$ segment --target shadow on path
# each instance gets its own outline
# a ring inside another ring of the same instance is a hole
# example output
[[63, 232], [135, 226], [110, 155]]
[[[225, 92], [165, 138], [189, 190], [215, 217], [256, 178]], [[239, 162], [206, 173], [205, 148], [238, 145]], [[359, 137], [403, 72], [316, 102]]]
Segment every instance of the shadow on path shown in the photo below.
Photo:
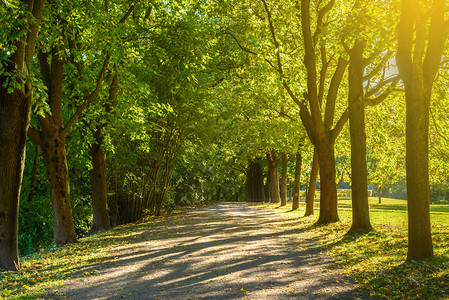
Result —
[[[308, 236], [308, 227], [301, 227], [296, 220], [286, 220], [268, 210], [253, 208], [244, 203], [221, 203], [190, 211], [154, 224], [136, 224], [140, 232], [132, 237], [126, 237], [130, 243], [110, 249], [110, 255], [100, 260], [91, 261], [76, 272], [71, 280], [67, 281], [57, 294], [47, 294], [45, 299], [217, 299], [370, 299], [366, 292], [359, 289], [350, 278], [344, 276], [337, 271], [331, 258], [324, 255], [314, 239]], [[88, 278], [82, 274], [94, 274]]]

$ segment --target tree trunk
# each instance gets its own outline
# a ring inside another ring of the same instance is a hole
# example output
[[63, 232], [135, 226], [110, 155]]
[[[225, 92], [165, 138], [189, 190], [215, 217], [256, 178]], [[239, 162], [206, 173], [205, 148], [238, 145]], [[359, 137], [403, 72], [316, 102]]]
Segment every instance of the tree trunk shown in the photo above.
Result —
[[[33, 91], [31, 76], [31, 68], [42, 15], [45, 5], [45, 0], [30, 0], [21, 2], [23, 6], [19, 13], [17, 22], [1, 24], [6, 30], [17, 36], [4, 43], [1, 51], [4, 56], [2, 68], [3, 72], [0, 76], [0, 268], [8, 270], [20, 270], [20, 263], [18, 253], [18, 229], [19, 201], [25, 161], [26, 145], [26, 137], [30, 122], [31, 106]], [[4, 49], [15, 49], [12, 54]], [[26, 32], [17, 35], [18, 31], [23, 31], [25, 27]]]
[[293, 189], [292, 191], [293, 186], [293, 182], [292, 182], [291, 178], [288, 178], [288, 183], [287, 187], [288, 195], [287, 197], [288, 201], [292, 201], [293, 193]]
[[284, 153], [282, 153], [282, 157], [281, 159], [282, 163], [281, 182], [281, 206], [285, 206], [287, 203], [287, 184], [288, 166], [288, 162], [287, 155]]
[[272, 150], [271, 153], [267, 153], [267, 157], [268, 165], [269, 169], [272, 196], [271, 201], [273, 203], [280, 203], [279, 184], [278, 167], [278, 163], [276, 154], [274, 150]]
[[349, 80], [349, 93], [348, 97], [349, 117], [350, 134], [351, 142], [351, 168], [352, 172], [351, 176], [352, 184], [352, 225], [348, 233], [357, 232], [368, 232], [372, 230], [370, 222], [369, 212], [367, 182], [366, 144], [365, 121], [365, 117], [363, 97], [363, 77], [365, 66], [365, 61], [363, 58], [364, 44], [357, 42], [350, 51]]
[[428, 162], [428, 148], [429, 114], [432, 86], [439, 68], [447, 36], [447, 21], [445, 17], [448, 11], [446, 0], [432, 0], [432, 7], [424, 20], [421, 12], [423, 4], [417, 1], [402, 0], [400, 22], [398, 26], [398, 51], [396, 59], [399, 71], [405, 86], [406, 112], [406, 167], [408, 214], [408, 251], [407, 260], [425, 259], [433, 257], [433, 248], [431, 234], [429, 201], [430, 197]]
[[263, 170], [259, 163], [255, 160], [250, 162], [247, 169], [246, 174], [246, 197], [248, 202], [261, 202], [265, 201], [263, 177]]
[[50, 192], [52, 204], [53, 221], [54, 229], [54, 241], [55, 245], [62, 244], [77, 242], [73, 221], [71, 201], [70, 197], [69, 178], [66, 156], [65, 137], [58, 133], [60, 129], [56, 127], [53, 131], [48, 130], [40, 136], [41, 142], [41, 146], [50, 183]]
[[[106, 154], [101, 147], [103, 140], [102, 127], [107, 124], [105, 123], [98, 125], [93, 133], [96, 143], [90, 147], [90, 153], [92, 164], [92, 169], [90, 172], [92, 195], [92, 204], [93, 222], [91, 231], [107, 230], [111, 228], [111, 223], [109, 217], [108, 210], [106, 164]], [[112, 78], [109, 90], [108, 104], [104, 105], [106, 113], [111, 113], [117, 104], [116, 100], [117, 96], [119, 76], [117, 72]]]
[[305, 216], [313, 215], [314, 213], [314, 202], [316, 186], [319, 168], [318, 163], [318, 159], [315, 149], [313, 159], [311, 172], [309, 182], [306, 198], [306, 205]]
[[433, 248], [431, 234], [429, 201], [430, 193], [428, 167], [428, 138], [429, 116], [430, 93], [426, 93], [417, 86], [406, 87], [406, 148], [407, 146], [406, 159], [407, 198], [408, 204], [408, 227], [409, 231], [408, 242], [409, 242], [407, 260], [429, 258], [433, 256]]
[[98, 135], [96, 136], [97, 142], [92, 145], [90, 151], [92, 164], [92, 168], [90, 171], [91, 186], [92, 192], [92, 204], [93, 222], [91, 231], [96, 231], [107, 230], [111, 228], [107, 206], [107, 189], [106, 166], [106, 155], [100, 146], [102, 142], [101, 135], [101, 129], [99, 133], [97, 128]]
[[337, 206], [336, 177], [334, 149], [334, 141], [330, 138], [326, 138], [318, 141], [317, 146], [316, 145], [320, 175], [320, 212], [317, 224], [326, 224], [339, 221]]
[[294, 180], [293, 195], [292, 206], [292, 210], [295, 210], [299, 208], [299, 201], [300, 185], [301, 169], [302, 161], [302, 157], [300, 151], [296, 153], [295, 173]]
[[376, 184], [377, 189], [378, 193], [378, 204], [379, 204], [383, 203], [381, 202], [381, 198], [382, 186], [378, 184]]
[[0, 84], [0, 188], [0, 267], [7, 270], [16, 270], [20, 269], [20, 265], [18, 253], [18, 225], [19, 203], [22, 180], [25, 160], [25, 155], [26, 137], [31, 111], [30, 107], [31, 99], [30, 95], [25, 95], [18, 91], [8, 94], [5, 88]]

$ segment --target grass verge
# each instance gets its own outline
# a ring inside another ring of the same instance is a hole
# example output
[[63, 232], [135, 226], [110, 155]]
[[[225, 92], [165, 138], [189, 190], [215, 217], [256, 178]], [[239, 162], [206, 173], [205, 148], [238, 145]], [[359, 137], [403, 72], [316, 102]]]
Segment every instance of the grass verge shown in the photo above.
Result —
[[[407, 210], [406, 201], [402, 200], [384, 198], [381, 205], [377, 203], [377, 198], [370, 198], [370, 210], [371, 222], [374, 230], [367, 234], [345, 235], [351, 224], [351, 200], [339, 200], [339, 216], [342, 221], [324, 226], [313, 226], [310, 233], [319, 237], [323, 247], [327, 248], [327, 253], [335, 257], [344, 272], [352, 276], [374, 297], [388, 299], [449, 299], [449, 205], [431, 205], [432, 230], [435, 258], [417, 262], [405, 262], [407, 251]], [[297, 218], [300, 224], [314, 224], [316, 217], [302, 217], [304, 213], [304, 204], [297, 211], [293, 211], [288, 207], [281, 207], [277, 204], [263, 204], [259, 206], [272, 208], [287, 218]], [[320, 207], [316, 207], [316, 215]]]
[[58, 294], [58, 287], [62, 285], [63, 281], [71, 277], [75, 272], [80, 273], [85, 277], [95, 275], [95, 271], [86, 271], [88, 265], [105, 257], [110, 253], [110, 248], [127, 244], [131, 241], [150, 224], [162, 221], [168, 216], [180, 213], [184, 209], [177, 209], [158, 217], [150, 216], [136, 223], [119, 226], [109, 231], [96, 233], [82, 238], [78, 243], [51, 247], [21, 258], [22, 269], [17, 272], [7, 271], [0, 272], [0, 300], [5, 299], [37, 299], [48, 290], [50, 290]]

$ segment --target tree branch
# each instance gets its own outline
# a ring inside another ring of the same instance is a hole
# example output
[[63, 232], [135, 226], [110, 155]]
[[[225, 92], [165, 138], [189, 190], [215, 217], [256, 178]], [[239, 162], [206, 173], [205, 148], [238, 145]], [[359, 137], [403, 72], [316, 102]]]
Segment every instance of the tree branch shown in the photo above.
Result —
[[340, 118], [337, 122], [335, 126], [331, 131], [332, 135], [332, 137], [335, 141], [336, 138], [340, 133], [349, 118], [349, 108], [347, 107], [343, 113]]
[[230, 35], [235, 41], [240, 49], [244, 51], [254, 55], [257, 56], [257, 53], [256, 53], [248, 48], [242, 45], [234, 35], [228, 31], [226, 31], [225, 34]]
[[85, 100], [82, 105], [80, 105], [75, 113], [70, 119], [65, 126], [63, 130], [63, 135], [66, 135], [70, 129], [74, 124], [78, 118], [82, 115], [83, 111], [89, 106], [93, 99], [97, 96], [101, 89], [102, 83], [108, 66], [111, 55], [108, 53], [103, 63], [103, 66], [99, 75], [96, 82], [96, 86], [94, 90], [89, 95], [85, 96]]

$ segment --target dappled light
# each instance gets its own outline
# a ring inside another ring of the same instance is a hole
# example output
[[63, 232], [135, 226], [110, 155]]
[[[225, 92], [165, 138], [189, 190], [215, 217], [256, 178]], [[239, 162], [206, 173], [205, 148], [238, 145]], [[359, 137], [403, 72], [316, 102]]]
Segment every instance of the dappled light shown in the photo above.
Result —
[[449, 0], [351, 0], [91, 0], [3, 0], [0, 5], [0, 299], [325, 299], [440, 299], [449, 297]]

